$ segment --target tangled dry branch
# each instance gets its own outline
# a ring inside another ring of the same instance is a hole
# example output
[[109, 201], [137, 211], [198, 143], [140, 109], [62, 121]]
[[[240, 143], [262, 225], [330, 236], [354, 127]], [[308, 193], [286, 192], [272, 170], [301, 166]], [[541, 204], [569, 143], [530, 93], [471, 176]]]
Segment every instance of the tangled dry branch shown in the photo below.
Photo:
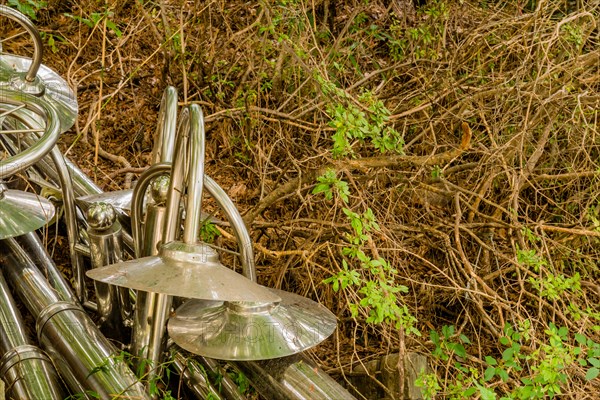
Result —
[[[78, 84], [84, 130], [95, 128], [102, 158], [96, 163], [85, 156], [87, 148], [76, 143], [73, 148], [83, 169], [105, 171], [110, 189], [127, 184], [121, 173], [135, 174], [148, 164], [156, 108], [164, 85], [173, 84], [180, 88], [181, 98], [204, 105], [209, 136], [207, 169], [243, 209], [256, 244], [260, 278], [266, 285], [281, 286], [320, 300], [340, 316], [340, 331], [322, 361], [335, 373], [349, 373], [356, 362], [404, 347], [429, 354], [435, 345], [425, 337], [401, 336], [393, 325], [367, 323], [364, 312], [352, 317], [347, 304], [361, 300], [361, 294], [348, 288], [339, 295], [321, 281], [340, 271], [352, 226], [342, 210], [372, 211], [382, 229], [371, 236], [366, 248], [396, 267], [395, 283], [410, 288], [399, 300], [418, 319], [421, 332], [449, 325], [477, 342], [470, 347], [466, 359], [476, 370], [485, 370], [485, 355], [501, 354], [506, 325], [518, 327], [529, 321], [531, 339], [523, 349], [530, 355], [543, 352], [550, 323], [584, 334], [598, 343], [600, 231], [600, 38], [599, 33], [600, 5], [593, 1], [567, 2], [548, 0], [523, 5], [517, 2], [432, 1], [418, 12], [398, 1], [356, 1], [270, 2], [247, 4], [225, 1], [205, 4], [172, 0], [129, 7], [115, 1], [110, 8], [124, 35], [119, 36], [102, 26], [89, 29], [62, 14], [88, 15], [96, 5], [85, 1], [78, 6], [55, 4], [39, 22], [47, 24], [46, 34], [62, 34], [66, 40], [51, 63], [67, 72], [69, 80]], [[351, 156], [332, 157], [335, 105], [371, 116], [368, 98], [380, 100], [389, 112], [384, 121], [404, 139], [403, 153], [381, 153], [367, 140], [350, 140]], [[311, 193], [319, 177], [332, 168], [351, 187], [348, 203]], [[575, 398], [598, 389], [598, 380], [583, 380], [584, 368], [575, 364], [568, 366], [571, 379], [561, 385]], [[448, 380], [458, 373], [447, 363], [438, 361], [437, 367]], [[517, 381], [498, 381], [496, 390], [508, 393]], [[118, 173], [109, 174], [110, 162], [121, 163]]]

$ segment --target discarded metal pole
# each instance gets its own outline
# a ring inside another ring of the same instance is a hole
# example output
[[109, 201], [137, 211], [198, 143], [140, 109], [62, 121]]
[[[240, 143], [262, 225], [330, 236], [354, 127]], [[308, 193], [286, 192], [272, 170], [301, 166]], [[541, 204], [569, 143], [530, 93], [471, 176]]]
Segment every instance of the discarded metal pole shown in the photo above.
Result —
[[74, 392], [79, 392], [83, 389], [94, 393], [101, 398], [108, 399], [118, 396], [140, 399], [148, 399], [142, 385], [138, 382], [137, 378], [124, 362], [117, 357], [118, 353], [111, 343], [105, 338], [80, 306], [68, 301], [63, 301], [47, 282], [44, 277], [25, 252], [13, 238], [0, 242], [1, 255], [0, 262], [8, 280], [32, 315], [37, 318], [36, 327], [39, 342], [54, 361], [63, 377]]
[[65, 398], [65, 394], [61, 386], [60, 380], [51, 361], [43, 351], [34, 345], [27, 336], [21, 316], [9, 291], [6, 282], [0, 271], [0, 376], [6, 383], [8, 390], [8, 397], [23, 400], [61, 400]]

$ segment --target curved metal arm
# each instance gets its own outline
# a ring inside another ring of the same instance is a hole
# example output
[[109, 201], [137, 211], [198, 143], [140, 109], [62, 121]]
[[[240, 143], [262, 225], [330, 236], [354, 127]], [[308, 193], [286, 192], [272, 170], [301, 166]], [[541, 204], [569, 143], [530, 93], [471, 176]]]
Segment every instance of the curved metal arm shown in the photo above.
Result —
[[[22, 107], [26, 110], [32, 111], [43, 119], [46, 124], [46, 128], [43, 134], [36, 143], [25, 150], [0, 162], [0, 179], [7, 177], [23, 170], [29, 167], [37, 162], [49, 152], [57, 142], [60, 132], [60, 126], [57, 113], [53, 107], [33, 96], [24, 93], [0, 89], [0, 98], [2, 102], [0, 105], [0, 111], [13, 111], [5, 107], [8, 105], [16, 107]], [[39, 126], [31, 116], [18, 110], [11, 113], [10, 115], [18, 119], [26, 125], [30, 127], [34, 127]]]
[[177, 130], [177, 140], [174, 155], [169, 192], [166, 205], [167, 209], [166, 222], [163, 233], [163, 239], [165, 243], [175, 240], [177, 230], [179, 205], [186, 180], [185, 167], [187, 154], [189, 162], [187, 181], [187, 191], [188, 195], [183, 236], [183, 242], [190, 244], [196, 243], [198, 236], [198, 225], [200, 221], [201, 198], [203, 189], [204, 165], [204, 123], [201, 108], [194, 104], [182, 109]]
[[224, 213], [234, 232], [238, 244], [243, 272], [245, 277], [255, 282], [257, 281], [252, 242], [249, 234], [242, 217], [234, 203], [224, 190], [209, 176], [205, 174], [204, 179], [204, 183], [208, 192], [212, 195], [218, 205]]
[[190, 244], [195, 244], [198, 240], [199, 232], [198, 227], [201, 221], [201, 213], [202, 195], [204, 183], [205, 136], [203, 112], [199, 106], [194, 104], [189, 106], [189, 117], [187, 129], [189, 130], [190, 139], [188, 152], [189, 156], [189, 161], [187, 185], [188, 198], [187, 199], [186, 214], [183, 235], [183, 242]]
[[143, 239], [141, 229], [141, 223], [144, 197], [147, 189], [154, 179], [162, 175], [169, 174], [171, 171], [171, 163], [160, 163], [152, 166], [141, 174], [134, 189], [131, 204], [131, 224], [135, 257], [138, 258], [142, 257]]
[[152, 163], [167, 162], [171, 162], [173, 158], [173, 154], [177, 124], [177, 105], [178, 97], [176, 87], [168, 86], [163, 93], [160, 106], [157, 127], [152, 155]]
[[25, 80], [32, 83], [37, 75], [43, 56], [43, 43], [40, 34], [32, 22], [23, 14], [7, 6], [0, 5], [0, 16], [4, 16], [17, 22], [29, 33], [33, 41], [34, 47], [33, 60], [25, 77]]

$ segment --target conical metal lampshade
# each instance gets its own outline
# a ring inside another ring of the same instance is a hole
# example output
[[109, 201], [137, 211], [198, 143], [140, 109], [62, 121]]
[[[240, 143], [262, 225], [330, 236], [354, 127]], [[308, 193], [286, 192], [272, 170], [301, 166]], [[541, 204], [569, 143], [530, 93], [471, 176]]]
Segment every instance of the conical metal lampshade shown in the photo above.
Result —
[[204, 244], [189, 244], [175, 241], [161, 246], [158, 256], [145, 257], [90, 270], [86, 273], [92, 279], [114, 285], [148, 292], [159, 293], [168, 295], [208, 300], [265, 302], [280, 301], [279, 297], [268, 290], [220, 264], [217, 253], [211, 248]]
[[281, 297], [282, 301], [278, 303], [249, 303], [215, 302], [196, 300], [190, 300], [177, 309], [174, 316], [170, 318], [168, 325], [169, 335], [176, 344], [193, 353], [216, 359], [245, 361], [270, 359], [296, 354], [316, 345], [332, 334], [336, 327], [336, 317], [325, 307], [307, 298], [281, 290], [269, 289], [275, 294]]
[[[73, 126], [78, 114], [78, 105], [76, 97], [74, 93], [63, 78], [51, 69], [42, 64], [37, 72], [36, 81], [30, 84], [35, 86], [35, 90], [42, 92], [41, 99], [47, 103], [50, 103], [57, 111], [61, 132], [65, 132]], [[3, 54], [0, 57], [0, 86], [12, 89], [26, 92], [30, 92], [30, 88], [26, 87], [27, 83], [21, 78], [30, 68], [32, 63], [31, 59], [13, 55]]]
[[4, 189], [0, 187], [0, 240], [18, 236], [31, 232], [47, 224], [54, 217], [55, 209], [51, 202], [44, 198], [31, 193], [16, 190]]

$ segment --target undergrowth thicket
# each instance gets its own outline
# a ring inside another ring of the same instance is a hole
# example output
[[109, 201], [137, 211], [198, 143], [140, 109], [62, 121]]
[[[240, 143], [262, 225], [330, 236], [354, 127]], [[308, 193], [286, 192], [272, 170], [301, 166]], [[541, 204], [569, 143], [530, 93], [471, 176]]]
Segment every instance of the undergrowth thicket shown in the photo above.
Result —
[[[407, 1], [323, 1], [195, 2], [141, 1], [121, 2], [48, 2], [34, 12], [54, 55], [45, 60], [78, 88], [82, 116], [68, 144], [74, 143], [73, 157], [108, 188], [126, 187], [147, 164], [160, 91], [169, 83], [178, 86], [183, 101], [202, 103], [208, 125], [208, 173], [225, 186], [242, 210], [256, 244], [260, 282], [315, 298], [339, 315], [339, 332], [315, 354], [327, 370], [343, 381], [354, 365], [387, 353], [413, 351], [430, 356], [431, 369], [417, 379], [426, 397], [461, 399], [593, 398], [599, 392], [600, 328], [600, 135], [598, 122], [600, 103], [600, 6], [597, 1], [468, 1], [430, 0], [419, 6]], [[76, 156], [96, 148], [98, 160]]]

